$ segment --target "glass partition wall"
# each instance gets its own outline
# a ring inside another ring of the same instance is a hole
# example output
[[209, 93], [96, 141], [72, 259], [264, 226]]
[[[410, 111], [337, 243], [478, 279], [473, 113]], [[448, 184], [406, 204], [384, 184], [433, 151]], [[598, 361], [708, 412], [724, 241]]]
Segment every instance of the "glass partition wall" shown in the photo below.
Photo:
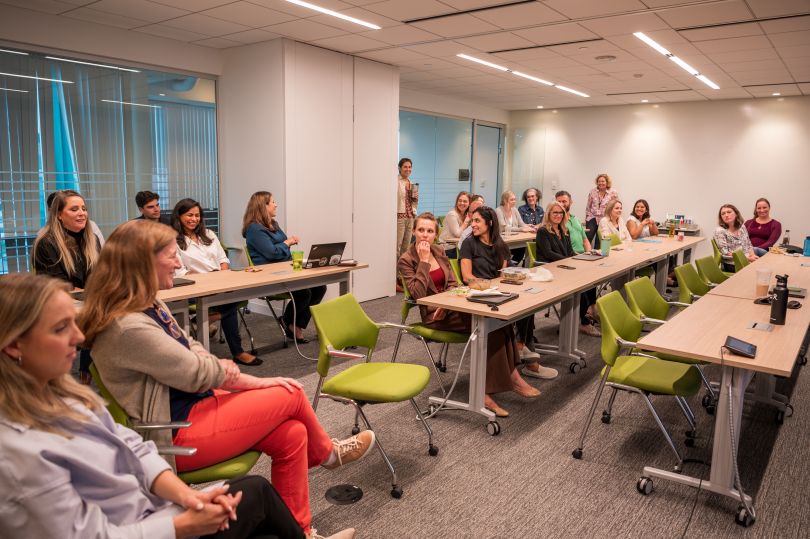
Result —
[[160, 194], [163, 211], [170, 211], [176, 201], [187, 196], [198, 200], [206, 210], [207, 222], [217, 230], [219, 201], [217, 163], [215, 81], [185, 74], [167, 73], [22, 51], [0, 51], [0, 257], [0, 273], [27, 270], [35, 235], [45, 222], [47, 194], [60, 189], [75, 189], [85, 197], [91, 217], [106, 235], [117, 225], [138, 215], [133, 196], [140, 190], [150, 190]]

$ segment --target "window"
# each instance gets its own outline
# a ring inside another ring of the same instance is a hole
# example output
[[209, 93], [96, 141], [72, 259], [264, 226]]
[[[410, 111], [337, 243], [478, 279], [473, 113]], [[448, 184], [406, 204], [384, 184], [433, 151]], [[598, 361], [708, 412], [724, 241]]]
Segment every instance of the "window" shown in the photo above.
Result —
[[0, 51], [0, 256], [0, 274], [27, 270], [35, 236], [46, 220], [46, 195], [58, 189], [76, 189], [85, 197], [91, 217], [107, 236], [118, 224], [139, 215], [133, 197], [140, 190], [150, 190], [160, 194], [163, 211], [170, 210], [178, 199], [192, 197], [205, 208], [209, 226], [217, 230], [219, 201], [217, 164], [215, 80], [188, 75], [137, 69], [100, 62], [86, 62], [34, 53]]

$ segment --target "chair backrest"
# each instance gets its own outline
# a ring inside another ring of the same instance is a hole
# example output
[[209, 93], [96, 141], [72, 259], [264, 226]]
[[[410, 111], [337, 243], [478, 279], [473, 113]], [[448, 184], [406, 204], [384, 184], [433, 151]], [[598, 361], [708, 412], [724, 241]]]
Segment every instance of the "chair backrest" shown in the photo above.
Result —
[[253, 267], [254, 265], [249, 249], [246, 243], [245, 244], [245, 248], [244, 250], [249, 267]]
[[723, 282], [728, 278], [720, 269], [713, 256], [708, 256], [696, 260], [695, 263], [699, 274], [707, 283], [719, 284]]
[[413, 300], [411, 295], [408, 289], [406, 281], [402, 275], [398, 275], [400, 281], [404, 296], [403, 303], [401, 307], [401, 320], [403, 324], [406, 322], [409, 312], [413, 308], [417, 306], [416, 302]]
[[734, 264], [735, 272], [738, 272], [745, 267], [750, 263], [745, 255], [742, 250], [735, 250], [732, 254]]
[[633, 314], [618, 291], [613, 291], [597, 299], [597, 307], [600, 313], [601, 339], [601, 355], [604, 362], [612, 367], [622, 347], [616, 342], [617, 337], [633, 342], [637, 341], [641, 334], [642, 326], [640, 319]]
[[536, 242], [532, 241], [526, 242], [529, 268], [535, 267], [537, 257], [536, 254]]
[[379, 332], [379, 328], [365, 313], [353, 294], [349, 293], [320, 304], [309, 306], [317, 330], [320, 346], [317, 371], [321, 377], [326, 377], [329, 371], [331, 359], [328, 353], [330, 345], [333, 349], [340, 350], [352, 346], [356, 346], [366, 348], [369, 359], [376, 345]]
[[692, 295], [704, 296], [709, 290], [709, 286], [702, 280], [693, 266], [687, 263], [675, 268], [675, 274], [678, 282], [679, 290], [679, 301], [685, 303], [692, 303]]
[[614, 234], [610, 235], [611, 246], [616, 246], [622, 244], [621, 240], [618, 235]]
[[440, 227], [443, 227], [444, 219], [445, 221], [445, 216], [440, 216], [436, 217], [438, 223]]
[[91, 375], [102, 397], [106, 402], [106, 406], [108, 411], [116, 423], [129, 427], [130, 425], [129, 417], [125, 411], [115, 399], [104, 384], [97, 369], [95, 364], [91, 363], [90, 367], [89, 367]]
[[722, 258], [720, 249], [715, 239], [711, 238], [711, 243], [713, 251], [713, 255], [712, 256], [715, 261], [715, 263], [719, 268], [721, 263]]
[[666, 320], [670, 307], [666, 300], [662, 297], [651, 281], [648, 277], [640, 277], [629, 282], [624, 285], [629, 306], [634, 315], [639, 317], [644, 316], [661, 320]]
[[463, 284], [460, 267], [460, 261], [456, 258], [457, 259], [449, 258], [449, 262], [452, 269], [457, 282], [459, 286], [462, 286]]

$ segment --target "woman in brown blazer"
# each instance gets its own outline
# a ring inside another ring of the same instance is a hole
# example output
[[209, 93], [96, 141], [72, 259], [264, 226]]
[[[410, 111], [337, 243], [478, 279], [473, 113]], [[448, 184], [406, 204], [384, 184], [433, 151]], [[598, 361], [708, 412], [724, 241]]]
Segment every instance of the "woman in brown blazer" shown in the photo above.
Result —
[[[422, 213], [415, 219], [413, 231], [416, 241], [401, 256], [398, 262], [398, 272], [403, 278], [410, 294], [415, 299], [432, 295], [459, 286], [442, 247], [433, 243], [437, 234], [438, 224], [432, 213]], [[486, 387], [485, 406], [499, 417], [505, 417], [510, 414], [493, 400], [492, 394], [505, 391], [513, 391], [524, 397], [531, 398], [536, 397], [541, 393], [523, 380], [515, 367], [519, 357], [514, 333], [511, 324], [488, 334]], [[471, 318], [469, 314], [420, 305], [420, 312], [423, 324], [429, 327], [445, 331], [466, 332], [471, 331]]]

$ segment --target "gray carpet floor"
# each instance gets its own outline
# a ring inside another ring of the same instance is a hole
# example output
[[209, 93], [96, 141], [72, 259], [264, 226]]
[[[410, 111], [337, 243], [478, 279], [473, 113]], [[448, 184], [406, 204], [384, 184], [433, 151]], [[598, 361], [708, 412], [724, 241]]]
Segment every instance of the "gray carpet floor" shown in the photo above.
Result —
[[[743, 487], [755, 500], [758, 519], [754, 526], [745, 530], [734, 523], [733, 514], [737, 504], [729, 499], [659, 480], [652, 495], [643, 497], [634, 488], [645, 464], [671, 469], [675, 459], [639, 396], [619, 393], [609, 426], [598, 420], [607, 398], [606, 391], [586, 441], [583, 460], [571, 458], [593, 397], [600, 368], [599, 339], [581, 335], [579, 347], [588, 353], [588, 368], [572, 375], [567, 362], [549, 357], [543, 364], [559, 369], [561, 375], [553, 381], [527, 380], [543, 392], [538, 399], [526, 400], [513, 393], [498, 395], [497, 401], [512, 414], [501, 421], [502, 434], [489, 437], [482, 416], [456, 411], [441, 412], [431, 422], [440, 451], [436, 457], [428, 456], [427, 438], [408, 403], [371, 406], [366, 412], [396, 467], [404, 493], [400, 500], [390, 497], [390, 475], [378, 453], [333, 472], [318, 467], [309, 474], [314, 526], [329, 534], [349, 526], [357, 528], [359, 537], [458, 538], [539, 537], [808, 537], [807, 485], [810, 480], [807, 438], [810, 428], [807, 382], [799, 367], [791, 380], [779, 380], [778, 389], [792, 395], [795, 414], [779, 427], [771, 407], [745, 405], [739, 458]], [[272, 319], [256, 314], [246, 316], [265, 365], [243, 369], [255, 375], [282, 375], [298, 378], [312, 396], [317, 380], [314, 362], [300, 357], [293, 346], [283, 349]], [[693, 449], [683, 446], [687, 424], [673, 400], [658, 397], [654, 402], [686, 458], [707, 462], [711, 459], [713, 417], [706, 414], [697, 396], [690, 403], [698, 419], [699, 436]], [[349, 436], [353, 421], [352, 408], [322, 400], [317, 413], [328, 432], [335, 437]], [[323, 497], [327, 487], [348, 482], [362, 487], [365, 496], [355, 505], [333, 506]], [[363, 303], [373, 321], [398, 321], [402, 295]], [[556, 343], [557, 320], [536, 315], [537, 338], [544, 343]], [[406, 336], [398, 356], [404, 360], [428, 364], [421, 344]], [[390, 359], [397, 331], [383, 330], [374, 359]], [[461, 345], [451, 349], [446, 377], [448, 385], [458, 367]], [[684, 465], [687, 474], [708, 478], [708, 466], [697, 463]], [[454, 397], [466, 395], [468, 364], [464, 363]], [[317, 357], [317, 340], [299, 347], [303, 355]], [[263, 456], [253, 472], [269, 475], [270, 460]], [[226, 356], [227, 348], [214, 340], [213, 350]], [[440, 395], [435, 378], [428, 388], [428, 394]], [[719, 371], [709, 367], [708, 375], [717, 380]], [[426, 396], [419, 398], [420, 406], [426, 407]], [[315, 339], [312, 326], [306, 336]]]

